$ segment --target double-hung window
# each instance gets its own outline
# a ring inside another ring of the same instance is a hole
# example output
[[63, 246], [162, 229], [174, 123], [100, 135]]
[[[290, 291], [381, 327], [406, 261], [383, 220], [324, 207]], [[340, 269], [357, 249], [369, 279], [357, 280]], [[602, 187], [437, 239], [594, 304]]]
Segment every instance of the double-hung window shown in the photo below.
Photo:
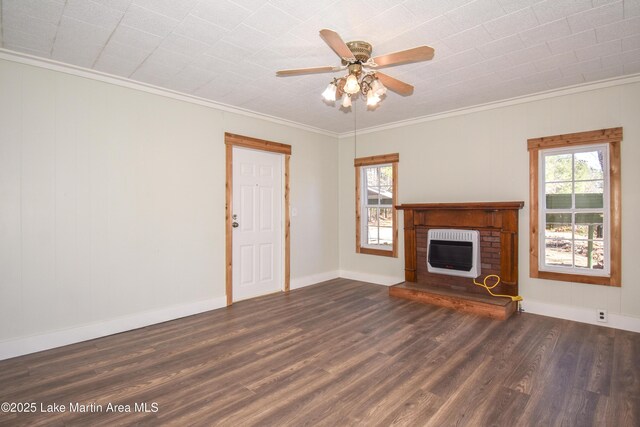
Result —
[[619, 286], [620, 282], [620, 168], [619, 144], [622, 138], [622, 129], [617, 128], [529, 140], [531, 171], [531, 277]]
[[610, 266], [608, 250], [609, 210], [604, 208], [608, 205], [609, 192], [608, 165], [608, 145], [596, 145], [565, 149], [554, 149], [542, 150], [540, 154], [543, 171], [540, 175], [539, 199], [541, 206], [539, 230], [545, 230], [540, 236], [541, 255], [540, 266], [542, 270], [583, 274], [587, 268], [589, 274], [598, 275], [608, 275]]
[[395, 209], [397, 190], [397, 168], [399, 157], [397, 153], [379, 156], [355, 159], [356, 175], [356, 252], [375, 255], [397, 257], [397, 214]]

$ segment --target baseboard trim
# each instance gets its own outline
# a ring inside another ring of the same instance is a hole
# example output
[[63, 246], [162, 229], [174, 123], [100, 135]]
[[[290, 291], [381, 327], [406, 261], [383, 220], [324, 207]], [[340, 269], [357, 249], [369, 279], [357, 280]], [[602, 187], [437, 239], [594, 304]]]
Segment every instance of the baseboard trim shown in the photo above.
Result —
[[[226, 297], [219, 297], [213, 299], [141, 313], [74, 328], [36, 335], [7, 340], [0, 343], [0, 360], [6, 359], [102, 337], [180, 318], [224, 307], [226, 306]], [[524, 310], [528, 313], [558, 318], [640, 333], [640, 318], [612, 313], [609, 313], [609, 321], [606, 323], [596, 322], [596, 310], [551, 304], [527, 299], [521, 303]], [[340, 277], [386, 286], [390, 286], [402, 282], [403, 279], [390, 276], [375, 275], [342, 270], [316, 274], [293, 279], [291, 283], [291, 289], [297, 289]]]
[[226, 306], [226, 296], [203, 301], [144, 312], [78, 327], [41, 334], [7, 340], [0, 343], [0, 360], [11, 358], [93, 339], [131, 330], [184, 317], [224, 307]]
[[337, 278], [340, 277], [339, 271], [335, 270], [322, 273], [292, 279], [290, 285], [290, 290], [301, 288]]
[[351, 271], [341, 270], [339, 272], [339, 277], [354, 280], [366, 282], [386, 286], [391, 286], [400, 283], [405, 279], [392, 276], [377, 275]]
[[612, 313], [608, 315], [609, 321], [605, 323], [596, 321], [596, 310], [576, 307], [557, 305], [525, 299], [521, 304], [525, 312], [540, 315], [558, 318], [618, 329], [635, 332], [640, 332], [640, 318]]

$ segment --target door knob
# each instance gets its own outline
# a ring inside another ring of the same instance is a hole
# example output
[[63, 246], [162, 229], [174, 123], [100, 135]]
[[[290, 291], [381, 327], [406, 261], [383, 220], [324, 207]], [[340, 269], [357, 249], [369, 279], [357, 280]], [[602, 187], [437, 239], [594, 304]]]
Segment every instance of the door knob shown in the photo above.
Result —
[[237, 228], [239, 226], [238, 222], [234, 221], [233, 220], [232, 226], [233, 228]]

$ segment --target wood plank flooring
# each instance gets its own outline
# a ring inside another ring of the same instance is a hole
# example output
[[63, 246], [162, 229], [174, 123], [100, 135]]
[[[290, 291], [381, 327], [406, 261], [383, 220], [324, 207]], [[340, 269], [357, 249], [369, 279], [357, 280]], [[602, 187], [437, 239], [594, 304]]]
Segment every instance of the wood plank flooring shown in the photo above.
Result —
[[[336, 426], [453, 426], [640, 426], [640, 334], [528, 314], [516, 314], [506, 321], [498, 321], [387, 296], [389, 288], [337, 278], [314, 286], [237, 303], [230, 307], [120, 334], [0, 362], [0, 402], [34, 402], [38, 405], [65, 404], [67, 413], [0, 413], [0, 425], [113, 425]], [[107, 413], [107, 403], [129, 405], [134, 412], [136, 403], [157, 404], [157, 412]], [[69, 402], [102, 405], [103, 412], [69, 412]]]

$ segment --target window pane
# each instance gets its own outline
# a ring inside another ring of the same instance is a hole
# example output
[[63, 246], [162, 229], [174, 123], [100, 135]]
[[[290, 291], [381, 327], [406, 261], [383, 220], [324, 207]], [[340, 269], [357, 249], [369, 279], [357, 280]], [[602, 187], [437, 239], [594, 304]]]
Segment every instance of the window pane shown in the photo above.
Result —
[[380, 208], [379, 213], [379, 225], [387, 227], [385, 226], [391, 227], [392, 223], [392, 208]]
[[386, 245], [392, 245], [392, 235], [393, 237], [392, 227], [382, 227], [382, 225], [379, 229], [379, 244]]
[[372, 245], [376, 245], [379, 243], [378, 240], [378, 228], [377, 226], [371, 227], [372, 226], [368, 227], [368, 233], [367, 244]]
[[392, 245], [392, 208], [380, 208], [379, 219], [380, 228], [379, 229], [379, 244]]
[[569, 213], [554, 213], [552, 214], [546, 214], [546, 222], [549, 223], [571, 223], [571, 214]]
[[367, 208], [367, 224], [370, 226], [377, 226], [378, 224], [378, 208]]
[[366, 170], [366, 183], [367, 187], [378, 187], [379, 185], [379, 179], [378, 168], [376, 167], [368, 167], [364, 170]]
[[554, 183], [545, 185], [546, 201], [546, 205], [547, 209], [570, 209], [572, 206], [572, 187], [571, 183]]
[[603, 150], [596, 150], [588, 152], [576, 153], [574, 158], [575, 176], [576, 181], [580, 180], [603, 179], [604, 175], [603, 167], [604, 161], [604, 154]]
[[587, 257], [586, 253], [587, 241], [576, 241], [574, 249], [575, 253], [575, 267], [587, 268]]
[[545, 239], [545, 265], [572, 267], [573, 261], [572, 244], [570, 240]]
[[379, 176], [377, 167], [368, 167], [364, 169], [366, 178], [365, 187], [366, 195], [365, 193], [366, 201], [367, 205], [379, 205]]
[[575, 182], [575, 198], [576, 208], [603, 208], [603, 195], [604, 181], [600, 180], [595, 181], [589, 181]]
[[594, 180], [590, 181], [575, 181], [575, 193], [594, 193], [603, 194], [604, 182], [603, 180]]
[[602, 225], [576, 225], [574, 233], [576, 239], [582, 239], [603, 240], [603, 229]]
[[576, 267], [594, 269], [604, 269], [604, 243], [601, 241], [595, 241], [577, 240], [575, 243], [575, 259]]
[[575, 237], [578, 238], [602, 240], [604, 235], [603, 222], [603, 213], [577, 213], [575, 221]]
[[380, 192], [380, 204], [383, 205], [392, 205], [392, 187], [381, 187]]
[[560, 155], [550, 155], [544, 157], [545, 165], [545, 182], [556, 181], [572, 181], [572, 154], [562, 154]]
[[546, 223], [545, 236], [546, 238], [565, 239], [572, 239], [572, 229], [571, 214], [546, 214]]
[[379, 168], [380, 170], [380, 185], [383, 186], [391, 186], [393, 177], [392, 171], [392, 167], [393, 166], [389, 165], [388, 166], [384, 166]]
[[378, 244], [378, 208], [367, 208], [367, 244]]

